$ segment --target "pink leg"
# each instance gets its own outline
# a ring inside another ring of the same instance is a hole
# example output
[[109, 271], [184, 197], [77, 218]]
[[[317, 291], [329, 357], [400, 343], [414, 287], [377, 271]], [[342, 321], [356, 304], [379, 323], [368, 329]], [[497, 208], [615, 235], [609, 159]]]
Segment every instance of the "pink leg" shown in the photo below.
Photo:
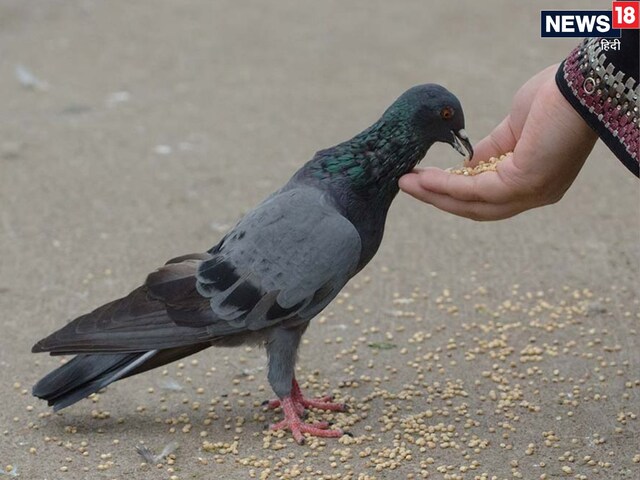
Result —
[[331, 437], [335, 438], [340, 437], [345, 433], [341, 430], [337, 429], [329, 429], [329, 422], [320, 422], [309, 424], [303, 422], [296, 403], [292, 396], [288, 396], [280, 400], [284, 415], [284, 420], [270, 426], [271, 430], [289, 429], [292, 433], [295, 440], [299, 445], [305, 443], [304, 433], [319, 437]]

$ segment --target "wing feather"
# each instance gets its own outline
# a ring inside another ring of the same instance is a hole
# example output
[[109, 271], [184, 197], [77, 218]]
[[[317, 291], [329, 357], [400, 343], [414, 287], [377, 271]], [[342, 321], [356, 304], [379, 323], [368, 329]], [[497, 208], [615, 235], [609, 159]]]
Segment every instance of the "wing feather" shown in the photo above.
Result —
[[285, 321], [307, 321], [326, 306], [355, 272], [360, 258], [361, 242], [357, 230], [338, 210], [326, 193], [308, 187], [282, 191], [273, 195], [242, 219], [224, 239], [207, 253], [185, 255], [171, 260], [147, 277], [145, 284], [123, 298], [107, 304], [76, 319], [34, 346], [33, 351], [49, 351], [55, 354], [100, 352], [129, 352], [180, 347], [206, 342], [218, 337], [263, 329]]
[[200, 264], [197, 275], [197, 288], [201, 295], [210, 298], [211, 309], [217, 317], [240, 324], [244, 321], [246, 329], [254, 330], [297, 316], [306, 321], [325, 306], [339, 291], [355, 271], [360, 257], [361, 243], [357, 230], [338, 210], [330, 198], [323, 192], [308, 187], [283, 191], [274, 195], [240, 221], [231, 233], [214, 249], [216, 255]]

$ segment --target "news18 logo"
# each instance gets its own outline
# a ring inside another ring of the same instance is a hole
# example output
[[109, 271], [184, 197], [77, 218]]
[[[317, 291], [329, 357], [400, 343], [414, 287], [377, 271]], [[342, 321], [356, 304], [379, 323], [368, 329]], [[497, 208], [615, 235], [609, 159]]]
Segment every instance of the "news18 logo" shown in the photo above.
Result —
[[636, 29], [640, 27], [640, 1], [613, 1], [611, 11], [577, 10], [541, 10], [541, 37], [594, 37], [617, 38], [621, 37], [621, 29]]

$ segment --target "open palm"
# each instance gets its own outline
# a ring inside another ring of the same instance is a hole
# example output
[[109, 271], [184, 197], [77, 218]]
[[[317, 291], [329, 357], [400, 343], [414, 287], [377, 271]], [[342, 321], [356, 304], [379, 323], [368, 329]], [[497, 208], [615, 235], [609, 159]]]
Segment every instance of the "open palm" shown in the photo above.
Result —
[[475, 220], [497, 220], [507, 218], [529, 209], [554, 203], [561, 199], [576, 177], [593, 147], [598, 137], [564, 98], [555, 83], [554, 77], [558, 67], [554, 65], [542, 71], [528, 81], [515, 95], [510, 113], [489, 135], [477, 144], [471, 166], [512, 151], [498, 166], [497, 172], [489, 172], [474, 176], [461, 176], [433, 167], [417, 170], [402, 177], [399, 183], [401, 189], [419, 200], [433, 205], [442, 210]]

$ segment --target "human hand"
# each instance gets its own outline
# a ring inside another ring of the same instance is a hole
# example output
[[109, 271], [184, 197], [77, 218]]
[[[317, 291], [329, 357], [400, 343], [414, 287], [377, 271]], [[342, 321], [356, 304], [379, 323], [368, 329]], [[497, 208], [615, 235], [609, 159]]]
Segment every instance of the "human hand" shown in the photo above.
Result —
[[431, 204], [442, 210], [475, 220], [497, 220], [507, 218], [532, 208], [554, 203], [561, 199], [576, 177], [592, 149], [598, 137], [565, 99], [558, 89], [554, 77], [559, 65], [553, 65], [542, 71], [528, 81], [515, 95], [510, 113], [490, 134], [475, 146], [475, 153], [470, 166], [508, 152], [513, 152], [498, 164], [496, 172], [488, 172], [473, 176], [456, 175], [434, 167], [418, 169], [400, 178], [399, 185], [402, 190], [423, 202]]

